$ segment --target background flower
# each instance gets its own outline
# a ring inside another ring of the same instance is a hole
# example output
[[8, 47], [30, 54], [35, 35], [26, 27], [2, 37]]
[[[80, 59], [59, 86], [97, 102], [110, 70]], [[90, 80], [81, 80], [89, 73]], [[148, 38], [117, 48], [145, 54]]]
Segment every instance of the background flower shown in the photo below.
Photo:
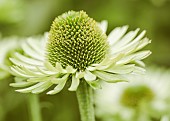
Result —
[[141, 121], [143, 120], [148, 121], [152, 121], [159, 120], [165, 116], [163, 115], [169, 115], [170, 95], [168, 91], [170, 87], [170, 79], [169, 81], [170, 71], [168, 70], [156, 67], [149, 67], [151, 68], [147, 68], [146, 75], [138, 76], [139, 75], [133, 76], [129, 76], [129, 80], [132, 80], [128, 83], [120, 83], [112, 85], [104, 84], [103, 89], [101, 90], [96, 91], [96, 100], [95, 98], [96, 106], [97, 116], [103, 120], [104, 121], [120, 120], [121, 121], [133, 121], [131, 120], [137, 121]]
[[10, 62], [9, 58], [12, 54], [14, 51], [19, 50], [19, 39], [16, 37], [10, 37], [2, 38], [1, 36], [0, 40], [1, 38], [0, 45], [0, 80], [5, 78], [10, 75], [10, 69], [9, 65], [10, 67], [12, 63]]

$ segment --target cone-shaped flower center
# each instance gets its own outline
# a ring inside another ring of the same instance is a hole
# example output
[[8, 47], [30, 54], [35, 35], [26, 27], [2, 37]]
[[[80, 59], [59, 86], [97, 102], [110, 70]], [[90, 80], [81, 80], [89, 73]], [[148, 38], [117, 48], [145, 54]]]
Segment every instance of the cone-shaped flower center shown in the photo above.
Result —
[[146, 86], [142, 85], [137, 85], [139, 86], [135, 86], [129, 87], [125, 89], [123, 94], [121, 98], [122, 105], [123, 104], [126, 106], [135, 107], [139, 105], [140, 105], [141, 102], [146, 101], [151, 101], [153, 99], [154, 95], [154, 94], [150, 88]]
[[65, 13], [55, 19], [51, 27], [51, 29], [49, 33], [49, 37], [47, 45], [47, 58], [50, 63], [54, 66], [55, 66], [56, 62], [60, 62], [64, 68], [66, 65], [70, 65], [79, 71], [83, 71], [87, 67], [95, 63], [100, 63], [104, 58], [106, 54], [108, 46], [106, 41], [107, 37], [102, 31], [94, 20], [88, 16], [85, 12], [82, 11], [78, 12], [70, 11], [67, 13]]

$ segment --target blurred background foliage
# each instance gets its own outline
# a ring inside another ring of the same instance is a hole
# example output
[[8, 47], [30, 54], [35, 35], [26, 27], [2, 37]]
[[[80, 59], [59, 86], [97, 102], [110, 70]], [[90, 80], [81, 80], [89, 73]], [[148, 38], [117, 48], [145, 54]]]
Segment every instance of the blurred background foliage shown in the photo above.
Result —
[[[170, 58], [169, 54], [170, 50], [170, 0], [0, 0], [0, 31], [3, 37], [13, 36], [13, 35], [21, 37], [37, 35], [42, 34], [50, 29], [50, 26], [55, 17], [56, 17], [64, 12], [71, 10], [83, 10], [87, 12], [89, 16], [93, 18], [98, 21], [104, 20], [108, 20], [109, 25], [107, 33], [108, 33], [115, 27], [125, 25], [129, 25], [129, 30], [133, 30], [139, 27], [142, 30], [147, 30], [147, 37], [152, 39], [152, 43], [147, 48], [151, 50], [153, 53], [145, 62], [149, 64], [154, 64], [168, 68], [170, 67]], [[48, 96], [44, 94], [40, 94], [40, 98], [42, 111], [43, 121], [79, 121], [79, 115], [76, 97], [74, 92], [70, 92], [65, 89], [65, 90], [58, 94], [53, 96]], [[16, 93], [13, 88], [9, 87], [9, 83], [13, 81], [11, 78], [7, 78], [0, 81], [0, 121], [29, 121], [29, 111], [27, 107], [27, 95]]]

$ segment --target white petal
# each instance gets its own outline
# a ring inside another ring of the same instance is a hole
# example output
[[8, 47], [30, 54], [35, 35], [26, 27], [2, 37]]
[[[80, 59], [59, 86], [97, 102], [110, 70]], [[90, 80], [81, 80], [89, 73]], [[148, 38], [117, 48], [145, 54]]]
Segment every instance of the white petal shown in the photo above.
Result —
[[59, 73], [57, 72], [46, 70], [42, 68], [36, 66], [36, 69], [38, 70], [35, 70], [45, 75], [55, 75]]
[[105, 20], [101, 21], [103, 22], [98, 23], [99, 27], [102, 29], [103, 33], [106, 33], [108, 25], [108, 22]]
[[112, 47], [111, 50], [111, 54], [115, 54], [120, 53], [128, 54], [136, 50], [136, 49], [140, 43], [141, 42], [136, 41], [138, 42], [134, 41], [132, 42], [131, 42], [128, 44], [122, 47], [116, 48], [118, 47]]
[[72, 91], [76, 91], [78, 87], [80, 82], [79, 78], [76, 78], [74, 74], [72, 77], [72, 82], [71, 87], [67, 90]]
[[44, 74], [37, 71], [33, 71], [28, 69], [24, 67], [19, 67], [26, 75], [35, 76], [35, 77], [39, 77], [46, 76]]
[[87, 82], [93, 89], [101, 89], [102, 88], [98, 80], [95, 81]]
[[145, 51], [143, 51], [132, 54], [123, 58], [119, 61], [118, 60], [117, 64], [126, 64], [133, 61], [140, 60], [141, 60], [147, 57], [151, 54], [151, 51], [147, 50]]
[[43, 82], [51, 80], [52, 77], [36, 77], [34, 78], [30, 78], [26, 80], [29, 82], [35, 82], [33, 83]]
[[45, 69], [35, 66], [28, 65], [22, 62], [19, 62], [21, 61], [14, 59], [16, 58], [11, 58], [11, 60], [14, 64], [18, 65], [16, 66], [11, 67], [11, 70], [14, 72], [10, 72], [14, 74], [14, 75], [18, 75], [24, 77], [24, 76], [29, 78], [32, 77], [39, 77], [51, 75], [57, 74], [57, 72], [51, 71], [46, 71]]
[[79, 78], [80, 79], [84, 77], [85, 72], [76, 72], [76, 78]]
[[32, 90], [31, 92], [35, 94], [38, 94], [46, 90], [53, 85], [50, 81], [45, 81], [47, 82], [42, 85]]
[[36, 40], [33, 38], [28, 38], [27, 41], [26, 41], [29, 46], [38, 53], [43, 56], [44, 56], [44, 49], [46, 49], [41, 47], [41, 42], [37, 40]]
[[136, 51], [141, 49], [147, 45], [147, 44], [151, 43], [151, 40], [147, 39], [149, 38], [146, 38], [142, 39], [139, 45], [136, 49]]
[[141, 32], [141, 34], [136, 37], [133, 41], [140, 41], [144, 36], [146, 32], [145, 30]]
[[22, 48], [26, 54], [35, 59], [43, 61], [44, 60], [44, 56], [43, 56], [35, 51], [31, 48], [25, 43], [23, 43], [22, 46]]
[[90, 66], [86, 68], [87, 70], [92, 71], [96, 70], [98, 68]]
[[29, 86], [35, 83], [33, 82], [18, 82], [16, 83], [11, 83], [10, 86], [15, 87], [24, 87]]
[[129, 56], [133, 56], [133, 60], [142, 60], [147, 57], [151, 54], [151, 51], [149, 50], [144, 50], [146, 51], [141, 51], [131, 55]]
[[68, 71], [72, 71], [73, 73], [73, 70], [69, 70], [71, 68], [66, 68], [68, 69], [66, 70], [67, 69], [63, 69], [62, 65], [60, 65], [62, 64], [57, 62], [55, 67], [51, 65], [51, 62], [50, 64], [47, 60], [44, 64], [44, 65], [47, 69], [48, 70], [52, 71], [50, 72], [61, 73], [67, 73], [67, 71], [68, 70]]
[[54, 84], [58, 84], [64, 82], [62, 81], [67, 81], [67, 80], [69, 76], [69, 74], [65, 74], [63, 77], [59, 78], [54, 78], [50, 81]]
[[128, 65], [122, 65], [118, 66], [120, 65], [116, 66], [112, 66], [104, 70], [104, 71], [113, 73], [122, 74], [127, 74], [133, 72], [135, 65], [136, 64], [132, 64]]
[[66, 82], [66, 80], [62, 82], [57, 85], [54, 89], [55, 90], [52, 90], [46, 93], [52, 95], [57, 93], [61, 91], [64, 87]]
[[75, 70], [72, 66], [67, 66], [66, 69], [67, 73], [75, 73], [76, 72], [76, 68]]
[[35, 66], [33, 65], [28, 64], [21, 61], [16, 58], [10, 58], [10, 61], [14, 64], [18, 66], [23, 66], [30, 69], [35, 69]]
[[124, 77], [122, 76], [124, 75], [121, 75], [113, 74], [102, 71], [94, 71], [93, 74], [94, 74], [102, 80], [110, 83], [123, 82], [121, 81], [125, 82], [128, 80]]
[[144, 74], [145, 74], [146, 70], [143, 68], [135, 66], [135, 68], [132, 74], [138, 74], [136, 75], [141, 74], [139, 75]]
[[111, 32], [108, 36], [108, 41], [110, 45], [112, 45], [118, 41], [126, 32], [128, 28], [128, 26], [124, 26], [122, 27], [118, 27], [111, 31]]
[[26, 63], [30, 65], [39, 66], [43, 66], [43, 62], [38, 60], [33, 59], [22, 55], [20, 53], [16, 53], [14, 54], [15, 58], [16, 58], [22, 62]]
[[113, 45], [113, 47], [119, 48], [127, 44], [134, 39], [137, 34], [139, 31], [139, 29], [134, 30], [136, 31], [131, 31], [126, 34], [120, 41]]
[[[121, 52], [124, 53], [128, 54], [138, 50], [142, 48], [143, 47], [148, 44], [148, 41], [144, 40], [141, 40], [145, 34], [147, 32], [145, 31], [144, 31], [139, 35], [132, 41], [128, 43], [126, 43], [130, 40], [126, 40], [126, 41], [125, 40], [125, 39], [122, 38], [122, 40], [123, 40], [125, 41], [125, 44], [123, 41], [116, 42], [118, 43], [112, 46], [111, 47], [111, 51], [112, 51], [111, 53], [113, 54]], [[134, 35], [136, 35], [138, 31], [138, 28], [135, 33], [134, 31]]]
[[122, 54], [124, 53], [117, 53], [119, 54], [111, 55], [113, 56], [109, 55], [106, 57], [105, 58], [99, 65], [105, 65], [103, 66], [107, 65], [105, 66], [110, 66], [110, 64], [115, 63], [126, 55]]
[[11, 69], [12, 71], [11, 72], [12, 74], [20, 77], [28, 78], [35, 77], [33, 76], [32, 76], [25, 74], [23, 70], [22, 70], [17, 66], [12, 66]]
[[87, 81], [92, 81], [96, 80], [96, 76], [90, 72], [91, 71], [86, 70], [84, 75], [84, 79]]
[[41, 82], [39, 83], [38, 83], [32, 86], [27, 88], [21, 89], [16, 90], [17, 92], [28, 93], [32, 91], [32, 90], [41, 86], [47, 83], [48, 82]]
[[52, 66], [50, 62], [46, 61], [45, 60], [44, 65], [48, 70], [56, 72], [58, 70], [53, 66]]
[[[106, 58], [107, 61], [103, 60], [105, 61], [103, 61], [99, 64], [95, 66], [95, 70], [99, 70], [103, 70], [111, 66], [116, 64], [116, 62], [120, 60], [120, 59], [124, 57], [124, 54], [120, 53], [117, 54], [112, 57], [113, 58], [107, 57]], [[90, 70], [93, 71], [94, 71], [94, 70]], [[108, 58], [108, 59], [107, 60], [107, 58]]]
[[144, 62], [140, 60], [133, 61], [136, 62], [134, 63], [142, 67], [145, 67], [145, 63]]
[[58, 72], [61, 73], [66, 73], [68, 72], [64, 69], [63, 68], [61, 64], [62, 63], [59, 63], [57, 62], [55, 67]]

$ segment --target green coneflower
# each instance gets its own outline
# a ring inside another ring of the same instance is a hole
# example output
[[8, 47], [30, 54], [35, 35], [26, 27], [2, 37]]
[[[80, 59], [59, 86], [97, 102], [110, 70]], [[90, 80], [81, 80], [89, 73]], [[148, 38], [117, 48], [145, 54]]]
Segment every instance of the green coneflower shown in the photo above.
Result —
[[81, 11], [79, 12], [69, 11], [56, 18], [52, 24], [50, 32], [45, 34], [41, 40], [34, 40], [34, 38], [30, 38], [21, 46], [25, 53], [26, 54], [22, 55], [16, 52], [14, 58], [11, 58], [11, 60], [15, 65], [11, 67], [12, 71], [16, 76], [26, 78], [26, 81], [22, 82], [16, 83], [11, 84], [11, 86], [18, 87], [25, 87], [30, 86], [30, 87], [23, 89], [16, 90], [25, 93], [29, 92], [36, 93], [40, 93], [44, 91], [53, 85], [58, 85], [53, 89], [46, 94], [55, 94], [62, 90], [67, 80], [71, 78], [72, 83], [69, 89], [71, 91], [75, 91], [79, 84], [81, 79], [87, 82], [92, 88], [96, 88], [101, 87], [98, 85], [99, 79], [108, 82], [127, 81], [125, 74], [133, 73], [137, 71], [143, 71], [142, 67], [138, 67], [138, 64], [143, 64], [142, 60], [152, 53], [148, 50], [142, 51], [138, 51], [141, 49], [149, 43], [150, 43], [150, 39], [144, 38], [145, 30], [139, 35], [137, 36], [139, 29], [126, 33], [128, 26], [119, 27], [114, 29], [108, 36], [105, 34], [107, 26], [106, 20], [99, 24], [89, 17], [85, 12]]
[[71, 86], [69, 88], [70, 91], [76, 91], [81, 115], [81, 121], [95, 121], [94, 114], [92, 92], [92, 88], [94, 89], [101, 88], [100, 84], [99, 84], [101, 80], [111, 83], [119, 82], [123, 81], [127, 81], [126, 75], [129, 74], [142, 72], [145, 70], [140, 66], [144, 66], [142, 60], [151, 54], [150, 50], [138, 51], [151, 42], [148, 38], [144, 38], [145, 31], [138, 35], [139, 29], [126, 33], [128, 26], [118, 27], [113, 30], [107, 37], [106, 33], [107, 25], [107, 21], [105, 21], [98, 23], [87, 15], [84, 11], [74, 12], [76, 11], [70, 11], [59, 16], [54, 20], [49, 33], [46, 33], [41, 39], [37, 40], [33, 38], [29, 38], [26, 42], [22, 44], [22, 48], [24, 52], [24, 54], [15, 53], [14, 57], [10, 60], [15, 64], [10, 68], [15, 76], [21, 77], [22, 81], [10, 84], [11, 86], [16, 87], [25, 88], [16, 90], [16, 91], [24, 93], [29, 93], [29, 92], [37, 94], [43, 92], [48, 89], [52, 86], [56, 85], [53, 90], [49, 90], [46, 94], [55, 94], [61, 91], [64, 87], [67, 82], [71, 82]]

